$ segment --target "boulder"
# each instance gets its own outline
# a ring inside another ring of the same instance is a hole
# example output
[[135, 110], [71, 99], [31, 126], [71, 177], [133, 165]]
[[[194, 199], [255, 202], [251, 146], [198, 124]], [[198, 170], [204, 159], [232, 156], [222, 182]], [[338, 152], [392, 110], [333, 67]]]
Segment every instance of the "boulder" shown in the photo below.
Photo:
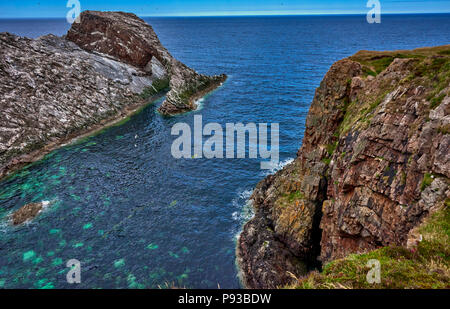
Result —
[[22, 207], [16, 211], [11, 215], [13, 225], [19, 225], [24, 223], [33, 219], [42, 211], [44, 204], [44, 203], [40, 202], [42, 203], [31, 203], [26, 205]]

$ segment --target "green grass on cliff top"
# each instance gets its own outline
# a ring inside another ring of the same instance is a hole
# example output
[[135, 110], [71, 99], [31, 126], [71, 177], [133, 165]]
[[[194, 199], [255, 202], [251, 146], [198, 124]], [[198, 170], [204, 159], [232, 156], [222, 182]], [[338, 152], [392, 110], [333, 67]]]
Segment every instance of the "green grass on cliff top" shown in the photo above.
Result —
[[[305, 289], [369, 289], [373, 288], [392, 289], [417, 288], [425, 289], [436, 288], [450, 288], [450, 200], [447, 199], [443, 208], [432, 215], [419, 228], [419, 233], [423, 235], [423, 240], [419, 243], [416, 249], [411, 250], [401, 247], [386, 247], [363, 254], [353, 254], [343, 259], [333, 261], [325, 265], [322, 272], [313, 272], [291, 284], [286, 288]], [[368, 284], [366, 277], [370, 269], [367, 264], [370, 259], [379, 259], [381, 266], [381, 283]]]
[[[363, 65], [363, 71], [366, 76], [369, 75], [375, 76], [383, 71], [392, 63], [395, 58], [408, 58], [423, 59], [427, 57], [446, 56], [450, 56], [450, 45], [444, 45], [445, 46], [419, 48], [412, 50], [383, 51], [367, 51], [363, 50], [350, 57], [351, 60], [359, 62]], [[429, 68], [431, 72], [433, 68]]]
[[[409, 59], [415, 59], [414, 63], [409, 69], [409, 75], [399, 82], [410, 85], [423, 86], [426, 90], [426, 98], [429, 102], [429, 111], [438, 107], [448, 93], [445, 90], [448, 86], [450, 82], [450, 45], [429, 48], [422, 48], [409, 51], [389, 51], [385, 52], [369, 51], [361, 51], [348, 58], [358, 62], [362, 65], [363, 77], [366, 77], [370, 75], [375, 76], [384, 71], [396, 58]], [[399, 86], [397, 83], [391, 83], [387, 82], [378, 86], [378, 92], [374, 91], [362, 98], [362, 103], [357, 100], [351, 102], [347, 97], [347, 102], [341, 107], [344, 114], [344, 118], [339, 127], [338, 136], [346, 135], [351, 129], [363, 129], [368, 126], [374, 113], [389, 93]]]

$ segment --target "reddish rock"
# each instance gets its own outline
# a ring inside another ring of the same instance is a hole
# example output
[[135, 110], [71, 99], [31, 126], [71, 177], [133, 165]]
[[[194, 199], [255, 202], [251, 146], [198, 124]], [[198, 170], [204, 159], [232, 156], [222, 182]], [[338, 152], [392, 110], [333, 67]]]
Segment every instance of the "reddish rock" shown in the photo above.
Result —
[[[238, 243], [238, 260], [242, 270], [243, 283], [248, 287], [266, 288], [286, 285], [292, 278], [304, 275], [299, 267], [296, 272], [293, 261], [306, 262], [311, 268], [317, 258], [323, 263], [354, 253], [359, 253], [390, 245], [406, 246], [417, 241], [410, 234], [426, 217], [450, 198], [449, 182], [450, 160], [448, 129], [450, 124], [450, 60], [447, 46], [403, 52], [361, 52], [332, 66], [317, 90], [307, 118], [304, 138], [296, 160], [282, 170], [258, 184], [253, 194], [255, 217], [245, 225]], [[393, 61], [377, 75], [376, 60], [387, 57]]]
[[163, 48], [151, 26], [146, 23], [135, 15], [130, 13], [117, 12], [84, 11], [80, 16], [80, 23], [74, 23], [68, 32], [66, 38], [84, 49], [92, 52], [96, 52], [111, 56], [123, 62], [137, 67], [143, 69], [149, 64], [154, 56], [160, 61], [169, 63], [172, 59], [168, 52]]
[[80, 23], [74, 23], [65, 37], [87, 51], [95, 52], [112, 57], [117, 60], [132, 65], [150, 73], [154, 64], [163, 66], [170, 80], [170, 90], [158, 111], [163, 114], [170, 115], [197, 109], [195, 100], [221, 85], [226, 79], [227, 75], [209, 76], [199, 74], [195, 71], [174, 58], [161, 43], [151, 26], [134, 14], [121, 12], [84, 11], [80, 15]]

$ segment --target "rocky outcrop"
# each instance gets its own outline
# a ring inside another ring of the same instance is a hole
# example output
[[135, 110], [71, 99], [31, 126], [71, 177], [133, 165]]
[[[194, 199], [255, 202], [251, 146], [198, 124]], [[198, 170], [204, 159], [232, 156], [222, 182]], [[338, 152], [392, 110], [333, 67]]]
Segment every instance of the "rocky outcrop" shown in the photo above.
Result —
[[292, 277], [305, 275], [304, 268], [297, 266], [304, 262], [313, 268], [318, 260], [323, 263], [354, 253], [359, 253], [390, 245], [406, 246], [410, 232], [426, 217], [450, 197], [449, 183], [450, 163], [449, 142], [450, 112], [450, 46], [408, 51], [384, 52], [360, 52], [350, 58], [339, 61], [332, 66], [317, 90], [308, 115], [302, 146], [296, 159], [282, 170], [258, 184], [253, 194], [255, 217], [245, 225], [237, 246], [238, 261], [241, 267], [243, 284], [252, 288], [267, 288], [286, 285]]
[[113, 12], [82, 12], [81, 23], [73, 25], [66, 37], [44, 36], [34, 40], [7, 33], [0, 33], [0, 178], [12, 171], [39, 158], [45, 153], [79, 135], [91, 132], [111, 122], [126, 116], [138, 108], [151, 101], [160, 91], [171, 88], [160, 110], [168, 115], [196, 108], [194, 100], [223, 81], [226, 76], [210, 77], [201, 75], [174, 59], [161, 44], [150, 26], [132, 14]]
[[42, 210], [45, 204], [41, 203], [31, 203], [22, 207], [13, 213], [11, 217], [12, 217], [12, 221], [13, 225], [19, 225], [31, 220], [37, 216]]
[[196, 109], [195, 100], [218, 86], [226, 80], [226, 75], [210, 76], [199, 74], [173, 57], [161, 43], [150, 25], [133, 14], [120, 12], [107, 12], [85, 11], [80, 16], [80, 23], [74, 23], [67, 35], [67, 39], [74, 42], [82, 48], [88, 51], [104, 54], [141, 69], [146, 72], [151, 73], [154, 66], [160, 67], [162, 65], [170, 80], [170, 89], [165, 100], [159, 110], [163, 114], [170, 115]]

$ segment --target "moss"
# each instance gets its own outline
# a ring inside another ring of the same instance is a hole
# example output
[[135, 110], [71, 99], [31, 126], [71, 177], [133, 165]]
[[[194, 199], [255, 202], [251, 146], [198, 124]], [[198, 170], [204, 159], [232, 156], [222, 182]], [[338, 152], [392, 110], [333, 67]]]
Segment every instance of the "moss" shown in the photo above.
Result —
[[211, 86], [211, 84], [215, 82], [215, 81], [205, 78], [198, 83], [196, 84], [191, 84], [184, 89], [178, 96], [180, 100], [186, 104], [189, 104], [192, 97], [201, 92], [205, 90], [209, 87]]
[[376, 70], [374, 71], [378, 74], [385, 70], [394, 60], [394, 57], [385, 57], [371, 61], [371, 66]]
[[285, 195], [285, 198], [291, 203], [296, 200], [302, 199], [304, 198], [304, 194], [300, 191], [296, 191], [289, 194]]
[[386, 90], [374, 98], [374, 99], [359, 103], [358, 101], [351, 102], [345, 110], [343, 119], [338, 129], [339, 135], [341, 136], [349, 132], [354, 125], [358, 125], [358, 127], [362, 127], [370, 123], [371, 115], [375, 109], [379, 106], [386, 96], [391, 90]]
[[431, 99], [430, 109], [434, 109], [440, 105], [446, 95], [447, 94], [443, 93], [442, 94], [438, 96]]
[[322, 161], [324, 163], [327, 165], [329, 165], [331, 162], [331, 158], [323, 158]]
[[377, 74], [377, 73], [373, 71], [373, 70], [366, 66], [362, 66], [362, 68], [363, 76], [366, 77], [370, 75], [370, 76], [374, 76], [374, 78]]
[[[313, 272], [291, 284], [286, 288], [309, 289], [360, 288], [390, 288], [394, 289], [415, 288], [450, 288], [450, 213], [448, 205], [450, 202], [446, 200], [442, 209], [430, 216], [420, 228], [419, 232], [423, 235], [423, 241], [419, 243], [415, 250], [411, 250], [401, 247], [386, 247], [362, 254], [352, 254], [343, 259], [336, 260], [325, 265], [322, 272]], [[381, 266], [381, 283], [368, 284], [366, 277], [368, 272], [371, 268], [367, 266], [368, 260], [375, 259], [379, 261]]]
[[421, 191], [424, 191], [427, 187], [431, 185], [434, 180], [434, 176], [432, 174], [428, 173], [427, 172], [424, 176], [424, 177], [421, 184]]
[[327, 145], [327, 151], [329, 156], [332, 156], [334, 152], [337, 147], [338, 143], [338, 141], [335, 142], [331, 144]]
[[154, 80], [151, 86], [144, 89], [140, 95], [141, 99], [147, 100], [149, 99], [153, 96], [169, 88], [169, 79], [165, 78], [161, 79], [158, 79]]

